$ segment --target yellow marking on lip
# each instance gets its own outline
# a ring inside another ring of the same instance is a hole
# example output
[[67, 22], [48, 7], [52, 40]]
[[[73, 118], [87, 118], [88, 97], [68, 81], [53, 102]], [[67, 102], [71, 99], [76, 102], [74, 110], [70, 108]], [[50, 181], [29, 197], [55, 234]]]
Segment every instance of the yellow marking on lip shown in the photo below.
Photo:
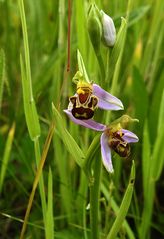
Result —
[[80, 88], [78, 89], [77, 90], [77, 94], [85, 94], [85, 91]]
[[77, 85], [77, 89], [81, 88], [85, 88], [91, 91], [92, 91], [93, 87], [92, 84], [86, 83], [88, 82], [80, 81], [79, 81]]

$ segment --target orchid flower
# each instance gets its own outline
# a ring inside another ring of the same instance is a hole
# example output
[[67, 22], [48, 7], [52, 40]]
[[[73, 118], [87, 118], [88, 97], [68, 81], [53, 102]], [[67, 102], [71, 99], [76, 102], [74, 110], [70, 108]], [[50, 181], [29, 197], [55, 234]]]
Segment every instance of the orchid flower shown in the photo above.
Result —
[[77, 85], [77, 89], [75, 94], [69, 98], [70, 102], [68, 106], [68, 109], [72, 114], [75, 118], [82, 120], [88, 119], [92, 118], [94, 114], [94, 110], [98, 107], [105, 110], [121, 110], [124, 108], [122, 102], [117, 98], [101, 88], [99, 85], [88, 82], [84, 80], [83, 75], [79, 70], [75, 75], [73, 79], [73, 80]]
[[70, 119], [72, 121], [77, 124], [93, 130], [103, 132], [100, 139], [101, 149], [102, 160], [103, 164], [108, 172], [113, 173], [113, 168], [111, 150], [113, 150], [122, 157], [128, 157], [130, 153], [130, 148], [129, 143], [135, 143], [139, 140], [137, 136], [132, 132], [123, 128], [124, 126], [130, 122], [135, 122], [139, 121], [137, 119], [133, 119], [126, 115], [124, 115], [112, 123], [108, 126], [105, 125], [97, 122], [91, 119], [85, 120], [81, 120], [77, 119], [73, 116], [69, 110], [64, 110], [64, 111]]

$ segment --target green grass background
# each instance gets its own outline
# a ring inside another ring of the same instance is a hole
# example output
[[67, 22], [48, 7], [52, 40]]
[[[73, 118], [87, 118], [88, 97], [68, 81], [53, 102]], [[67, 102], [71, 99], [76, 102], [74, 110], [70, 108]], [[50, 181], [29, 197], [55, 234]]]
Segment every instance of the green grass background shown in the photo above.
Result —
[[[81, 52], [89, 78], [96, 83], [104, 82], [100, 68], [87, 31], [87, 12], [90, 1], [84, 0], [77, 0], [71, 1], [71, 60], [70, 71], [67, 73], [67, 42], [68, 20], [68, 1], [60, 0], [24, 0], [25, 12], [28, 36], [23, 35], [21, 19], [21, 0], [0, 0], [0, 161], [0, 238], [6, 239], [19, 238], [24, 217], [36, 172], [36, 167], [39, 163], [50, 125], [53, 119], [55, 125], [55, 129], [44, 167], [34, 199], [27, 227], [26, 238], [50, 239], [55, 238], [66, 239], [91, 238], [91, 232], [89, 216], [89, 201], [88, 182], [83, 170], [79, 166], [84, 158], [93, 158], [96, 168], [96, 159], [98, 164], [101, 157], [97, 133], [69, 122], [63, 111], [68, 106], [68, 97], [74, 94], [75, 88], [72, 79], [78, 68], [77, 59], [77, 48]], [[99, 220], [98, 226], [101, 238], [106, 238], [115, 219], [128, 184], [131, 165], [134, 159], [136, 167], [136, 177], [133, 195], [125, 222], [121, 223], [117, 238], [143, 239], [164, 238], [164, 211], [163, 204], [164, 180], [162, 171], [164, 160], [164, 121], [164, 53], [163, 49], [164, 43], [164, 0], [132, 0], [127, 24], [119, 40], [118, 49], [108, 50], [101, 44], [101, 53], [107, 75], [107, 81], [104, 85], [106, 90], [115, 94], [124, 103], [125, 109], [123, 113], [139, 119], [140, 123], [132, 125], [130, 129], [139, 136], [139, 142], [132, 146], [131, 158], [124, 160], [113, 153], [113, 161], [115, 172], [112, 177], [102, 168], [100, 188], [100, 197], [96, 199], [99, 204]], [[118, 33], [121, 25], [121, 17], [126, 17], [128, 1], [124, 0], [96, 0], [96, 4], [114, 19], [115, 25]], [[123, 112], [104, 113], [103, 118], [100, 109], [96, 113], [96, 119], [104, 123], [110, 124], [109, 118], [113, 120], [120, 116]], [[57, 109], [52, 114], [52, 102]], [[32, 103], [28, 106], [29, 98]]]

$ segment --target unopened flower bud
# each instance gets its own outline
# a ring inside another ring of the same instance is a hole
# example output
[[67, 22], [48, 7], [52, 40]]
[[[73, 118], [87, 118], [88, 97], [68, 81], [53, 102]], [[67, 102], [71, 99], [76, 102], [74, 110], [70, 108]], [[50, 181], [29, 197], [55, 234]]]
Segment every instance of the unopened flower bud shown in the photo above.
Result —
[[95, 51], [96, 52], [98, 53], [100, 50], [100, 46], [102, 35], [102, 26], [101, 21], [100, 19], [101, 15], [98, 9], [95, 4], [91, 4], [90, 9], [89, 7], [88, 18], [87, 25], [90, 38], [91, 41]]
[[106, 14], [101, 10], [102, 18], [102, 26], [103, 28], [102, 39], [105, 45], [109, 47], [113, 47], [115, 43], [116, 39], [116, 30], [114, 24], [114, 23], [111, 17]]

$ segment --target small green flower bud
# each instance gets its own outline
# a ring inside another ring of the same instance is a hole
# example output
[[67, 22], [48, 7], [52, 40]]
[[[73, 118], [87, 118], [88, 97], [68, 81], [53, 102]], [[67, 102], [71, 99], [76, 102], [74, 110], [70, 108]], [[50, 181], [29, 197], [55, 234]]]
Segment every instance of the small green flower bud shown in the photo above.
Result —
[[116, 39], [116, 30], [114, 24], [114, 23], [111, 17], [106, 14], [101, 10], [100, 13], [101, 11], [102, 19], [102, 24], [103, 30], [102, 39], [104, 44], [109, 47], [113, 47], [115, 43]]
[[90, 38], [91, 41], [95, 51], [97, 54], [100, 50], [100, 46], [102, 35], [102, 26], [101, 21], [100, 19], [101, 15], [98, 9], [95, 4], [91, 4], [90, 9], [89, 7], [88, 17], [87, 26]]
[[128, 127], [126, 126], [130, 124], [129, 123], [137, 122], [138, 124], [139, 120], [138, 119], [134, 119], [127, 115], [122, 115], [121, 117], [112, 122], [109, 126], [113, 128], [118, 130], [119, 128], [123, 128]]

